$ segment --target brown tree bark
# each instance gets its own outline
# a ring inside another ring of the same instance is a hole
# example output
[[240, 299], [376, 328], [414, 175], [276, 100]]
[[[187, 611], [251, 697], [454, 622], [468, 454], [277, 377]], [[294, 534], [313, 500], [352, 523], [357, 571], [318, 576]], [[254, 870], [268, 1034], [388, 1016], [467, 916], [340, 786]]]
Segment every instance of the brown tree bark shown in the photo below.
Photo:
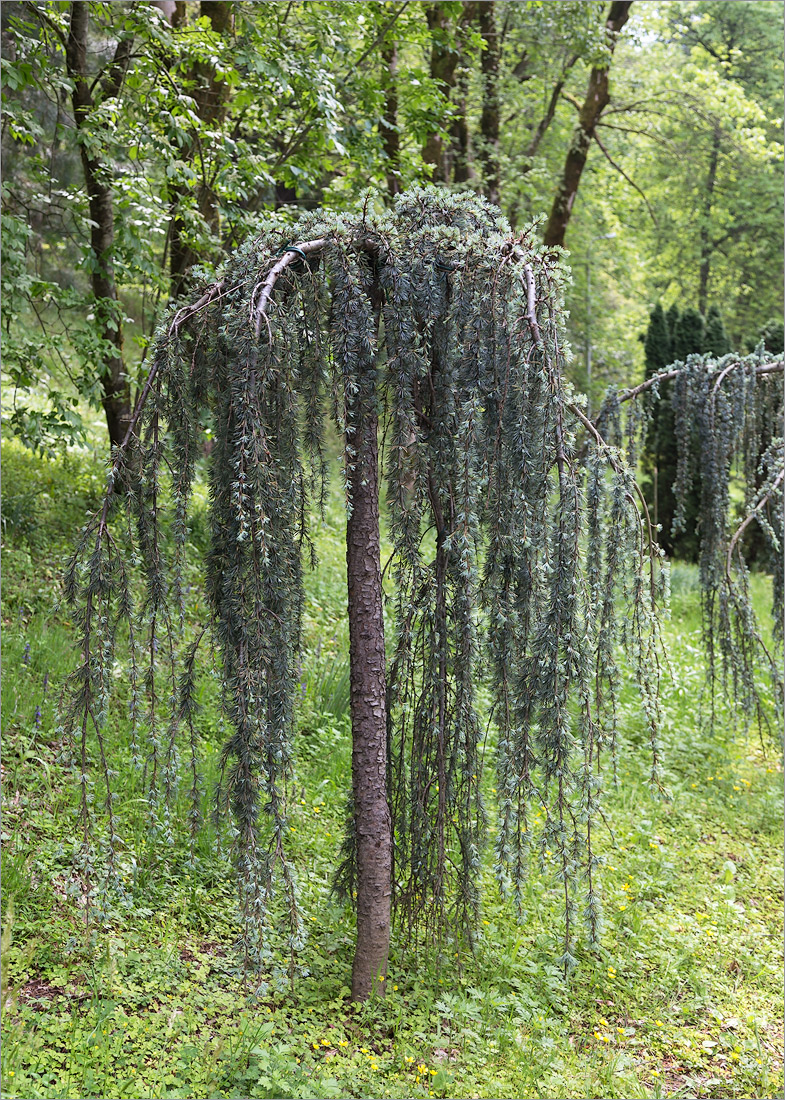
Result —
[[[609, 87], [609, 60], [605, 66], [593, 68], [590, 75], [586, 96], [580, 110], [578, 125], [573, 134], [566, 158], [562, 175], [544, 233], [544, 243], [550, 246], [563, 245], [567, 228], [597, 123], [610, 100]], [[619, 32], [628, 20], [632, 0], [613, 0], [608, 11], [605, 24], [609, 49], [612, 55]]]
[[[194, 85], [192, 93], [199, 119], [208, 124], [220, 123], [225, 117], [229, 95], [229, 85], [217, 76], [214, 67], [208, 63], [200, 62], [194, 65], [190, 78]], [[174, 187], [171, 196], [172, 220], [170, 242], [170, 262], [171, 296], [176, 298], [184, 291], [188, 269], [200, 258], [187, 241], [184, 220], [179, 212], [187, 191], [182, 187]], [[228, 0], [200, 0], [200, 15], [209, 19], [211, 30], [218, 35], [226, 34], [232, 27], [234, 15], [234, 4]], [[197, 208], [211, 229], [217, 232], [219, 221], [217, 201], [210, 180], [204, 175], [197, 191]], [[173, 26], [179, 25], [185, 19], [185, 4], [177, 4], [173, 19]], [[195, 141], [189, 152], [190, 159], [196, 155], [197, 145]], [[204, 150], [201, 162], [206, 166], [210, 161]]]
[[[92, 255], [91, 287], [95, 300], [95, 314], [100, 336], [110, 350], [104, 356], [100, 368], [102, 400], [110, 441], [113, 446], [119, 445], [124, 438], [131, 416], [130, 392], [124, 364], [122, 318], [113, 266], [114, 234], [114, 214], [111, 170], [85, 140], [79, 146], [85, 180], [91, 223], [90, 235]], [[100, 101], [119, 94], [130, 58], [132, 39], [123, 37], [119, 40], [114, 57], [103, 79], [91, 90], [87, 69], [89, 3], [74, 0], [71, 5], [66, 51], [66, 71], [72, 83], [72, 100], [75, 124], [78, 131], [88, 126], [92, 112]]]
[[368, 402], [361, 414], [359, 426], [350, 443], [357, 451], [350, 477], [351, 514], [347, 524], [347, 572], [350, 649], [350, 703], [353, 741], [352, 764], [357, 870], [357, 940], [352, 972], [352, 999], [362, 1001], [375, 992], [383, 996], [390, 940], [392, 853], [391, 818], [387, 795], [387, 745], [385, 657], [380, 558], [377, 414]]
[[384, 111], [381, 121], [382, 144], [387, 162], [386, 175], [388, 192], [391, 198], [401, 192], [400, 165], [400, 137], [398, 129], [398, 94], [397, 90], [398, 68], [397, 46], [394, 42], [382, 48], [382, 56], [386, 69], [386, 77]]
[[455, 87], [456, 99], [456, 110], [451, 129], [451, 134], [453, 157], [453, 182], [458, 183], [467, 182], [474, 179], [476, 175], [471, 161], [471, 136], [467, 117], [468, 105], [468, 73], [463, 68], [458, 74]]
[[499, 142], [500, 110], [498, 89], [500, 54], [500, 41], [496, 21], [495, 0], [486, 0], [478, 4], [478, 27], [486, 46], [481, 57], [482, 87], [482, 107], [480, 125], [481, 139], [481, 158], [483, 170], [483, 194], [494, 204], [499, 205], [500, 170], [499, 163]]
[[[431, 37], [431, 49], [430, 72], [433, 79], [439, 82], [445, 95], [451, 99], [456, 83], [456, 74], [461, 57], [457, 42], [451, 40], [456, 32], [449, 13], [442, 3], [428, 3], [426, 7], [426, 17]], [[452, 162], [452, 151], [442, 132], [428, 135], [422, 151], [423, 160], [428, 164], [433, 165], [432, 180], [436, 182], [448, 182], [451, 176]], [[462, 13], [458, 25], [460, 30], [468, 25], [474, 17], [477, 0], [464, 0]]]

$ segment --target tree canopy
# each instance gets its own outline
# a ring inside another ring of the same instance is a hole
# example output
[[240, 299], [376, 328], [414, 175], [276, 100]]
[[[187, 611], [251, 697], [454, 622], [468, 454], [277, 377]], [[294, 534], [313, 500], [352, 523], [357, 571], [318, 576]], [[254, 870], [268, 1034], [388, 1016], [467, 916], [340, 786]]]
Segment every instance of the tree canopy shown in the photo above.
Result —
[[[654, 3], [625, 5], [568, 2], [310, 3], [55, 3], [3, 4], [3, 184], [5, 371], [9, 426], [32, 445], [51, 448], [78, 437], [90, 407], [121, 405], [105, 413], [122, 423], [145, 376], [149, 340], [171, 296], [188, 290], [193, 265], [214, 266], [253, 230], [260, 212], [277, 209], [291, 221], [304, 208], [346, 209], [369, 183], [388, 195], [429, 178], [490, 196], [515, 227], [554, 207], [577, 128], [590, 139], [561, 239], [573, 255], [574, 282], [566, 287], [569, 343], [579, 348], [593, 331], [597, 385], [624, 381], [644, 366], [627, 330], [644, 326], [653, 303], [689, 302], [702, 313], [719, 302], [732, 346], [741, 350], [781, 309], [781, 18], [771, 3]], [[609, 100], [597, 117], [580, 122], [580, 110], [607, 75]], [[594, 259], [594, 313], [588, 323], [585, 260]], [[601, 250], [592, 242], [611, 231], [617, 238]]]

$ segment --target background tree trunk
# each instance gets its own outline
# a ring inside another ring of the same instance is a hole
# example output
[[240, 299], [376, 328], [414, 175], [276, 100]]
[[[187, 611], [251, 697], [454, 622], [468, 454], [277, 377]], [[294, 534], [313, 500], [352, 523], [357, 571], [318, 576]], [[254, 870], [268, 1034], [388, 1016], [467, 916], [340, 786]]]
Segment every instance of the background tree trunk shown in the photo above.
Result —
[[394, 42], [382, 48], [382, 56], [386, 71], [386, 82], [384, 96], [384, 112], [381, 122], [383, 147], [387, 162], [386, 175], [388, 191], [391, 198], [401, 192], [400, 169], [400, 138], [398, 129], [397, 54], [397, 46]]
[[[436, 3], [426, 6], [426, 17], [431, 37], [431, 56], [430, 67], [431, 77], [440, 83], [442, 92], [449, 97], [455, 82], [455, 71], [458, 59], [457, 54], [448, 44], [450, 21], [441, 4]], [[449, 175], [446, 152], [443, 136], [439, 133], [433, 133], [428, 135], [422, 151], [423, 161], [434, 166], [431, 179], [435, 182], [446, 182]]]
[[705, 189], [704, 200], [700, 231], [700, 258], [698, 308], [699, 312], [705, 316], [707, 312], [709, 279], [712, 250], [713, 252], [710, 230], [710, 224], [720, 147], [720, 130], [719, 125], [715, 124], [712, 136], [712, 142], [709, 166]]
[[[461, 61], [462, 33], [475, 17], [476, 0], [465, 0], [457, 30], [443, 4], [439, 3], [428, 4], [425, 12], [431, 37], [431, 78], [438, 80], [445, 98], [451, 99], [455, 88], [457, 68]], [[454, 152], [445, 142], [443, 133], [430, 133], [422, 148], [422, 161], [434, 165], [431, 177], [435, 183], [449, 183], [453, 168]], [[461, 154], [462, 142], [457, 140], [458, 158]], [[453, 126], [452, 131], [455, 139], [456, 134]], [[468, 173], [468, 168], [464, 167], [463, 171]]]
[[[204, 62], [198, 62], [189, 76], [194, 84], [192, 93], [199, 119], [208, 125], [222, 122], [225, 116], [229, 97], [229, 84], [216, 76], [214, 66]], [[184, 292], [188, 269], [200, 258], [187, 242], [184, 219], [179, 211], [187, 191], [183, 186], [175, 186], [171, 193], [172, 220], [170, 251], [171, 296], [176, 297]], [[200, 0], [200, 15], [209, 19], [211, 30], [218, 35], [223, 35], [231, 28], [234, 16], [234, 4], [228, 0]], [[211, 229], [217, 234], [219, 221], [217, 201], [209, 179], [203, 177], [198, 186], [197, 209]], [[172, 24], [176, 26], [185, 21], [185, 4], [177, 4]], [[192, 160], [196, 152], [195, 142], [188, 155]], [[203, 153], [202, 162], [209, 165], [209, 157]]]
[[458, 74], [456, 82], [456, 111], [451, 130], [451, 134], [453, 149], [453, 182], [458, 183], [464, 183], [475, 178], [475, 174], [471, 161], [471, 136], [467, 117], [468, 105], [468, 71], [462, 67]]
[[[593, 68], [590, 75], [586, 97], [580, 110], [578, 126], [574, 131], [563, 169], [562, 177], [557, 190], [544, 234], [544, 243], [550, 246], [563, 245], [566, 231], [595, 129], [603, 111], [609, 102], [609, 59], [606, 66]], [[612, 0], [605, 23], [608, 40], [608, 47], [612, 55], [618, 33], [628, 20], [632, 0]]]
[[498, 89], [500, 54], [499, 34], [496, 23], [495, 0], [486, 0], [478, 5], [479, 21], [479, 30], [485, 44], [481, 59], [482, 85], [482, 107], [480, 124], [481, 138], [481, 156], [483, 167], [483, 194], [492, 202], [498, 206], [500, 195], [499, 139], [500, 115]]
[[352, 766], [357, 868], [357, 941], [352, 973], [352, 999], [365, 1001], [373, 992], [384, 993], [390, 938], [392, 851], [391, 818], [387, 795], [387, 746], [385, 657], [380, 558], [377, 417], [369, 402], [351, 442], [357, 452], [350, 478], [352, 510], [347, 526], [347, 568], [352, 734], [353, 739]]
[[[113, 268], [114, 233], [114, 213], [111, 171], [92, 150], [92, 145], [82, 140], [80, 152], [89, 204], [92, 259], [91, 288], [96, 300], [95, 311], [101, 337], [109, 351], [104, 353], [100, 367], [102, 399], [110, 441], [113, 446], [119, 445], [124, 438], [131, 416], [130, 392], [124, 364], [122, 315]], [[89, 18], [89, 4], [76, 0], [71, 5], [66, 51], [66, 70], [73, 83], [72, 102], [77, 131], [87, 127], [95, 105], [87, 71], [87, 53]], [[132, 42], [131, 38], [121, 38], [116, 47], [114, 58], [103, 80], [95, 85], [97, 93], [106, 98], [118, 94], [129, 62]]]

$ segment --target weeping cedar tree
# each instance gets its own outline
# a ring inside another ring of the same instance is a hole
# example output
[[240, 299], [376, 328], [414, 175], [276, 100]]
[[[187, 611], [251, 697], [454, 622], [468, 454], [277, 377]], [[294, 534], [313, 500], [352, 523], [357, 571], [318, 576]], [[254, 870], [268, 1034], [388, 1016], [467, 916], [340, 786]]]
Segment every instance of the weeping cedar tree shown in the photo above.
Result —
[[[351, 809], [338, 884], [356, 901], [357, 939], [351, 987], [355, 1000], [384, 989], [392, 914], [405, 934], [430, 943], [447, 932], [472, 939], [486, 824], [480, 781], [485, 736], [495, 741], [499, 816], [495, 854], [498, 883], [519, 907], [530, 850], [552, 851], [563, 902], [563, 966], [570, 971], [581, 934], [596, 943], [601, 915], [592, 833], [601, 801], [601, 759], [616, 760], [620, 658], [626, 653], [643, 698], [658, 782], [658, 611], [667, 593], [667, 572], [625, 451], [644, 419], [634, 414], [622, 435], [619, 394], [603, 409], [609, 442], [570, 399], [564, 378], [560, 264], [556, 253], [535, 243], [536, 225], [515, 237], [496, 208], [472, 196], [419, 188], [397, 197], [393, 214], [308, 215], [292, 229], [275, 220], [231, 257], [220, 281], [170, 318], [153, 345], [150, 371], [124, 444], [116, 452], [103, 509], [86, 527], [65, 581], [77, 611], [83, 655], [66, 713], [81, 790], [79, 861], [88, 901], [120, 882], [106, 728], [117, 632], [129, 630], [132, 750], [142, 761], [152, 827], [167, 836], [179, 784], [190, 792], [192, 836], [200, 829], [199, 722], [196, 701], [200, 644], [216, 643], [230, 732], [215, 806], [232, 811], [246, 965], [269, 964], [264, 926], [287, 927], [286, 952], [292, 961], [304, 937], [287, 837], [287, 787], [293, 768], [297, 669], [309, 524], [326, 496], [323, 422], [330, 413], [343, 437], [353, 751]], [[720, 366], [701, 360], [676, 376], [680, 418], [700, 407], [719, 429], [710, 559], [702, 573], [709, 618], [719, 607], [721, 651], [752, 707], [755, 684], [746, 672], [755, 644], [741, 559], [717, 564], [728, 506], [728, 463], [749, 434], [748, 399], [778, 367], [753, 358]], [[182, 641], [189, 500], [205, 409], [217, 440], [210, 456], [211, 539], [205, 567], [211, 618], [199, 636]], [[379, 526], [379, 465], [386, 479], [393, 638], [385, 640]], [[775, 444], [766, 453], [767, 479], [752, 507], [774, 541], [780, 538], [773, 501], [783, 483]], [[477, 702], [481, 674], [491, 694], [486, 728]], [[98, 818], [106, 822], [106, 843], [99, 857], [91, 843]], [[531, 806], [545, 811], [545, 828], [534, 838]], [[735, 610], [744, 626], [727, 626]]]

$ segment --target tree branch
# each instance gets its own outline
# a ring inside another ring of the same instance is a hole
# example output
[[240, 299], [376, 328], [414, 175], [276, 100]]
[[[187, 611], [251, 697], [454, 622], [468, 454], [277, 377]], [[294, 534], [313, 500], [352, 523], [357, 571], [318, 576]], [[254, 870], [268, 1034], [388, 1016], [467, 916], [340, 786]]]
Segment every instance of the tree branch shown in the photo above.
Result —
[[[652, 376], [641, 384], [623, 392], [619, 395], [618, 400], [622, 402], [633, 399], [652, 387], [656, 383], [661, 383], [669, 381], [677, 377], [681, 373], [681, 369], [673, 369], [664, 371]], [[761, 364], [755, 368], [755, 373], [758, 377], [772, 374], [785, 373], [785, 359], [771, 363]]]
[[553, 119], [559, 98], [562, 93], [567, 73], [578, 59], [578, 55], [573, 55], [564, 68], [561, 77], [554, 86], [546, 111], [538, 124], [524, 153], [527, 158], [533, 157], [536, 153], [542, 139]]
[[647, 197], [643, 191], [612, 158], [599, 137], [595, 128], [593, 136], [597, 144], [608, 161], [636, 191], [640, 194], [644, 201], [648, 211], [655, 226], [657, 225], [656, 217]]
[[730, 540], [726, 560], [726, 576], [730, 581], [731, 573], [732, 557], [736, 546], [743, 532], [756, 516], [762, 507], [770, 501], [785, 478], [785, 468], [779, 472], [768, 490], [751, 510], [739, 526]]
[[[352, 73], [356, 72], [365, 60], [385, 38], [388, 32], [408, 5], [411, 0], [404, 0], [400, 6], [385, 23], [372, 43], [366, 48], [353, 65], [350, 73], [336, 83], [336, 91], [345, 85]], [[282, 152], [271, 167], [270, 171], [274, 173], [277, 168], [289, 157], [298, 150], [307, 136], [317, 123], [319, 119], [313, 119], [289, 144]], [[300, 121], [304, 121], [306, 115], [302, 115]]]
[[[270, 332], [269, 322], [266, 317], [268, 304], [276, 282], [285, 269], [294, 261], [302, 258], [302, 254], [307, 254], [317, 251], [326, 244], [326, 237], [311, 241], [298, 243], [289, 247], [275, 264], [261, 284], [257, 284], [251, 295], [250, 304], [251, 317], [255, 319], [255, 332], [257, 339], [261, 331], [262, 320], [266, 321]], [[258, 303], [256, 303], [257, 292], [259, 295]]]

